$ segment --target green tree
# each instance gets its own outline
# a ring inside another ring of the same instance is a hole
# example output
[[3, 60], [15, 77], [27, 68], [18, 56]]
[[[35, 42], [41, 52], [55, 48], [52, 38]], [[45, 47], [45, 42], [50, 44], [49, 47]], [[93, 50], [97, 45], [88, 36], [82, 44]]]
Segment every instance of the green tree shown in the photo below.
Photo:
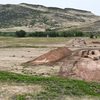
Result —
[[90, 38], [94, 38], [94, 35], [92, 34], [90, 34]]
[[26, 36], [26, 32], [23, 30], [19, 30], [21, 31], [16, 31], [16, 33], [15, 33], [17, 37], [25, 37]]

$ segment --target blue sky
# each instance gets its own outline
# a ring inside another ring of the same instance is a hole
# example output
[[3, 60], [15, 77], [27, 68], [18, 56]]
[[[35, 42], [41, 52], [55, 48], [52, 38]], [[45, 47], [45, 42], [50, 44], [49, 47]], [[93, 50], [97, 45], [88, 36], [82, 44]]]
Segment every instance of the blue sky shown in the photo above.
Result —
[[0, 0], [0, 4], [14, 4], [23, 3], [38, 4], [47, 6], [52, 7], [69, 8], [73, 8], [86, 10], [91, 11], [95, 14], [98, 15], [100, 15], [100, 0]]

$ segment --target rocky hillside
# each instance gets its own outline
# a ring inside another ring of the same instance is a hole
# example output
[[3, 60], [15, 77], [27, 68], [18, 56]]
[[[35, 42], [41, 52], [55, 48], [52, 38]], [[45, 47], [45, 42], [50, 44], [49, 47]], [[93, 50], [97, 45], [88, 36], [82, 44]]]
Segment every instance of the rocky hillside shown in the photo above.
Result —
[[39, 5], [35, 5], [22, 3], [21, 4], [15, 5], [8, 4], [6, 5], [0, 5], [0, 31], [14, 31], [22, 29], [29, 32], [36, 31], [44, 31], [49, 28], [57, 30], [65, 30], [77, 28], [82, 30], [84, 28], [83, 32], [86, 28], [86, 31], [91, 31], [90, 28], [92, 29], [92, 27], [96, 26], [98, 27], [94, 29], [100, 28], [100, 26], [97, 24], [95, 23], [99, 23], [100, 17], [95, 15], [89, 11], [80, 10], [76, 9], [66, 8], [64, 9], [52, 7], [47, 7]]

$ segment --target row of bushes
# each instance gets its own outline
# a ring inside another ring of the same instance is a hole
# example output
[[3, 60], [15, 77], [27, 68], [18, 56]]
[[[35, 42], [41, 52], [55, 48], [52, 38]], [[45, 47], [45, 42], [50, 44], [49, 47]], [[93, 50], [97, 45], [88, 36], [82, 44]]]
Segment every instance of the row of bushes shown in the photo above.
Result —
[[85, 37], [89, 36], [89, 38], [91, 34], [87, 33], [84, 33], [80, 31], [73, 30], [69, 31], [65, 31], [59, 32], [53, 31], [39, 32], [33, 32], [29, 33], [22, 30], [14, 32], [0, 32], [0, 36], [8, 36], [21, 37]]
[[77, 31], [73, 32], [75, 31], [70, 31], [58, 32], [52, 31], [49, 31], [45, 32], [39, 32], [29, 33], [28, 36], [37, 37], [79, 37], [84, 36], [83, 32]]
[[34, 32], [28, 33], [22, 30], [14, 32], [0, 32], [0, 36], [10, 36], [23, 37], [79, 37], [84, 36], [84, 33], [80, 31], [69, 31], [57, 32], [53, 31], [39, 32]]

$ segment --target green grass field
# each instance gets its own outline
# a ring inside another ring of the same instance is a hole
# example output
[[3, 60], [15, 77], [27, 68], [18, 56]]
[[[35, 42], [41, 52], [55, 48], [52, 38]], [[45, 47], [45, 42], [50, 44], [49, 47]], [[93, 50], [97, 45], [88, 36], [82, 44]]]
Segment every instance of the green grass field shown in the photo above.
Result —
[[[71, 38], [60, 38], [62, 37], [58, 38], [34, 38], [30, 37], [22, 38], [8, 37], [0, 37], [0, 46], [3, 47], [39, 47], [39, 46], [35, 46], [39, 44], [42, 45], [40, 44], [44, 45], [44, 47], [46, 47], [45, 44], [54, 44], [58, 43], [56, 44], [65, 43]], [[40, 48], [41, 47], [43, 46], [40, 46]]]
[[34, 99], [31, 100], [58, 100], [60, 99], [56, 99], [64, 96], [76, 96], [80, 97], [85, 96], [97, 97], [100, 98], [100, 84], [98, 83], [92, 82], [94, 83], [90, 83], [78, 80], [75, 80], [57, 77], [48, 77], [34, 76], [30, 76], [18, 74], [13, 73], [9, 72], [6, 72], [0, 71], [0, 82], [6, 82], [10, 83], [13, 82], [20, 83], [31, 84], [35, 84], [42, 85], [42, 87], [43, 87], [45, 91], [41, 92], [38, 94], [34, 96], [34, 94], [29, 94], [15, 95], [14, 100], [26, 100], [25, 98], [26, 96], [30, 96]]

